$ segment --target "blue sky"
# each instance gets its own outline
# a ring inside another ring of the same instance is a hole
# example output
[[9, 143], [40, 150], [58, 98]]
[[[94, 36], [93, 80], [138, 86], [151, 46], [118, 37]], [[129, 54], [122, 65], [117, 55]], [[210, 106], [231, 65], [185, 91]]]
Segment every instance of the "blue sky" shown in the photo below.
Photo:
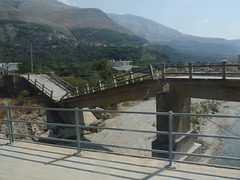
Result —
[[177, 30], [185, 34], [187, 34], [205, 37], [216, 37], [228, 39], [240, 39], [240, 0], [58, 0], [65, 3], [77, 6], [81, 8], [98, 8], [102, 10], [107, 13], [113, 13], [122, 15], [125, 14], [130, 14], [140, 16], [147, 18], [164, 25]]

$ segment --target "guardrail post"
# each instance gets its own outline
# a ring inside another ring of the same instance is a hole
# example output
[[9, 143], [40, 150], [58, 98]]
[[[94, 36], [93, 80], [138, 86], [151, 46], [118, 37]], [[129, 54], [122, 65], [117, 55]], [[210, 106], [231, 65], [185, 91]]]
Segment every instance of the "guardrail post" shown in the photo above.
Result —
[[133, 74], [131, 70], [130, 72], [130, 83], [134, 83], [133, 76]]
[[126, 78], [126, 84], [129, 84], [128, 78]]
[[188, 63], [185, 63], [184, 69], [184, 73], [187, 73], [188, 71]]
[[104, 89], [102, 89], [102, 84], [100, 79], [98, 82], [100, 91]]
[[206, 65], [206, 71], [209, 72], [210, 70], [209, 62], [207, 62]]
[[79, 92], [78, 87], [75, 87], [75, 94], [78, 95], [79, 95]]
[[165, 74], [166, 66], [164, 62], [162, 65], [162, 79], [165, 79]]
[[34, 83], [35, 87], [37, 83], [37, 79], [35, 79]]
[[78, 108], [75, 108], [75, 120], [76, 136], [77, 150], [77, 154], [75, 155], [81, 155], [84, 153], [81, 150], [81, 144], [80, 140], [81, 142], [82, 129], [79, 127], [77, 127], [81, 124], [84, 124], [80, 122], [84, 122], [84, 118], [82, 110], [80, 113]]
[[42, 92], [44, 92], [44, 84], [42, 84]]
[[152, 65], [150, 63], [149, 68], [149, 69], [152, 80], [154, 80], [154, 75]]
[[169, 165], [168, 163], [167, 167], [172, 168], [176, 168], [176, 164], [174, 163], [173, 162], [173, 152], [172, 154], [173, 148], [173, 133], [172, 135], [173, 129], [173, 112], [171, 111], [169, 111]]
[[222, 64], [222, 79], [225, 80], [226, 78], [226, 61], [223, 61]]
[[233, 68], [235, 72], [237, 72], [238, 68], [236, 60], [233, 65]]
[[113, 87], [117, 87], [116, 78], [117, 77], [113, 76]]
[[193, 71], [192, 63], [189, 63], [189, 79], [192, 79], [192, 75]]
[[91, 93], [90, 92], [89, 84], [86, 84], [86, 89], [87, 93]]
[[29, 82], [30, 76], [30, 75], [28, 74], [27, 79]]
[[14, 142], [14, 138], [12, 134], [13, 132], [11, 118], [11, 110], [9, 106], [7, 106], [7, 110], [6, 108], [7, 112], [7, 114], [8, 128], [9, 136], [10, 144], [13, 144]]
[[53, 98], [53, 91], [51, 91], [51, 98]]

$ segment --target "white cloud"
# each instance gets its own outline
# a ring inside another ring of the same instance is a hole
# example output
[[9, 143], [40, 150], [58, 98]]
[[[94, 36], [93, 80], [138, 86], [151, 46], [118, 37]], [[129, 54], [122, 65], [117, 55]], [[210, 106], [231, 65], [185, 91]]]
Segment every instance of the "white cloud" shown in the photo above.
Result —
[[59, 1], [65, 4], [71, 5], [69, 4], [71, 4], [69, 0], [57, 0]]
[[77, 3], [72, 1], [73, 0], [58, 0], [58, 1], [68, 5], [77, 6]]
[[208, 23], [209, 21], [209, 19], [204, 19], [198, 22], [199, 27], [200, 26], [201, 26]]
[[204, 19], [200, 22], [203, 23], [208, 23], [209, 21], [209, 19]]

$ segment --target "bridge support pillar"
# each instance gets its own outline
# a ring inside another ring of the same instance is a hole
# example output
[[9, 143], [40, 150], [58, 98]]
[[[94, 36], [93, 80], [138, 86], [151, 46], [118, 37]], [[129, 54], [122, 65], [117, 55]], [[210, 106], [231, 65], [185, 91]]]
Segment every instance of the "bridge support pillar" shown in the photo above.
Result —
[[[157, 112], [166, 112], [171, 111], [181, 113], [190, 113], [191, 98], [186, 98], [177, 96], [175, 93], [169, 91], [167, 92], [162, 92], [156, 95], [156, 106]], [[173, 120], [173, 132], [186, 132], [190, 130], [190, 117], [174, 117]], [[158, 134], [156, 139], [152, 142], [152, 149], [167, 150], [168, 150], [169, 143], [168, 139], [168, 135], [164, 135]], [[156, 129], [158, 131], [168, 131], [169, 129], [169, 117], [167, 116], [157, 116]], [[154, 157], [164, 157], [168, 158], [168, 154], [162, 154], [153, 152], [152, 155]], [[177, 147], [177, 143], [173, 144], [174, 149], [175, 151]], [[174, 138], [174, 143], [175, 139], [179, 137], [175, 137]]]

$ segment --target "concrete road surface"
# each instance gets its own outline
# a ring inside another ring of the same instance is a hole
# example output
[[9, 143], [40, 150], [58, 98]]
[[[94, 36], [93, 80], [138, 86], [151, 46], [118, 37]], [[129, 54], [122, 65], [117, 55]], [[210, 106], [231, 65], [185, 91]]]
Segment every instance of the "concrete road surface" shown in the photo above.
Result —
[[211, 180], [209, 179], [235, 180], [240, 179], [240, 170], [234, 169], [219, 168], [200, 165], [196, 165], [183, 163], [177, 163], [176, 169], [171, 169], [165, 168], [165, 161], [147, 158], [141, 158], [126, 156], [95, 152], [87, 151], [80, 157], [73, 155], [77, 151], [74, 149], [63, 148], [46, 145], [37, 144], [22, 142], [18, 142], [12, 145], [7, 145], [7, 140], [0, 139], [0, 180], [46, 180], [50, 179], [65, 180], [80, 179], [85, 180], [104, 180], [113, 179], [144, 180], [151, 179], [155, 180], [164, 179], [169, 179], [173, 180], [180, 179], [200, 179]]

